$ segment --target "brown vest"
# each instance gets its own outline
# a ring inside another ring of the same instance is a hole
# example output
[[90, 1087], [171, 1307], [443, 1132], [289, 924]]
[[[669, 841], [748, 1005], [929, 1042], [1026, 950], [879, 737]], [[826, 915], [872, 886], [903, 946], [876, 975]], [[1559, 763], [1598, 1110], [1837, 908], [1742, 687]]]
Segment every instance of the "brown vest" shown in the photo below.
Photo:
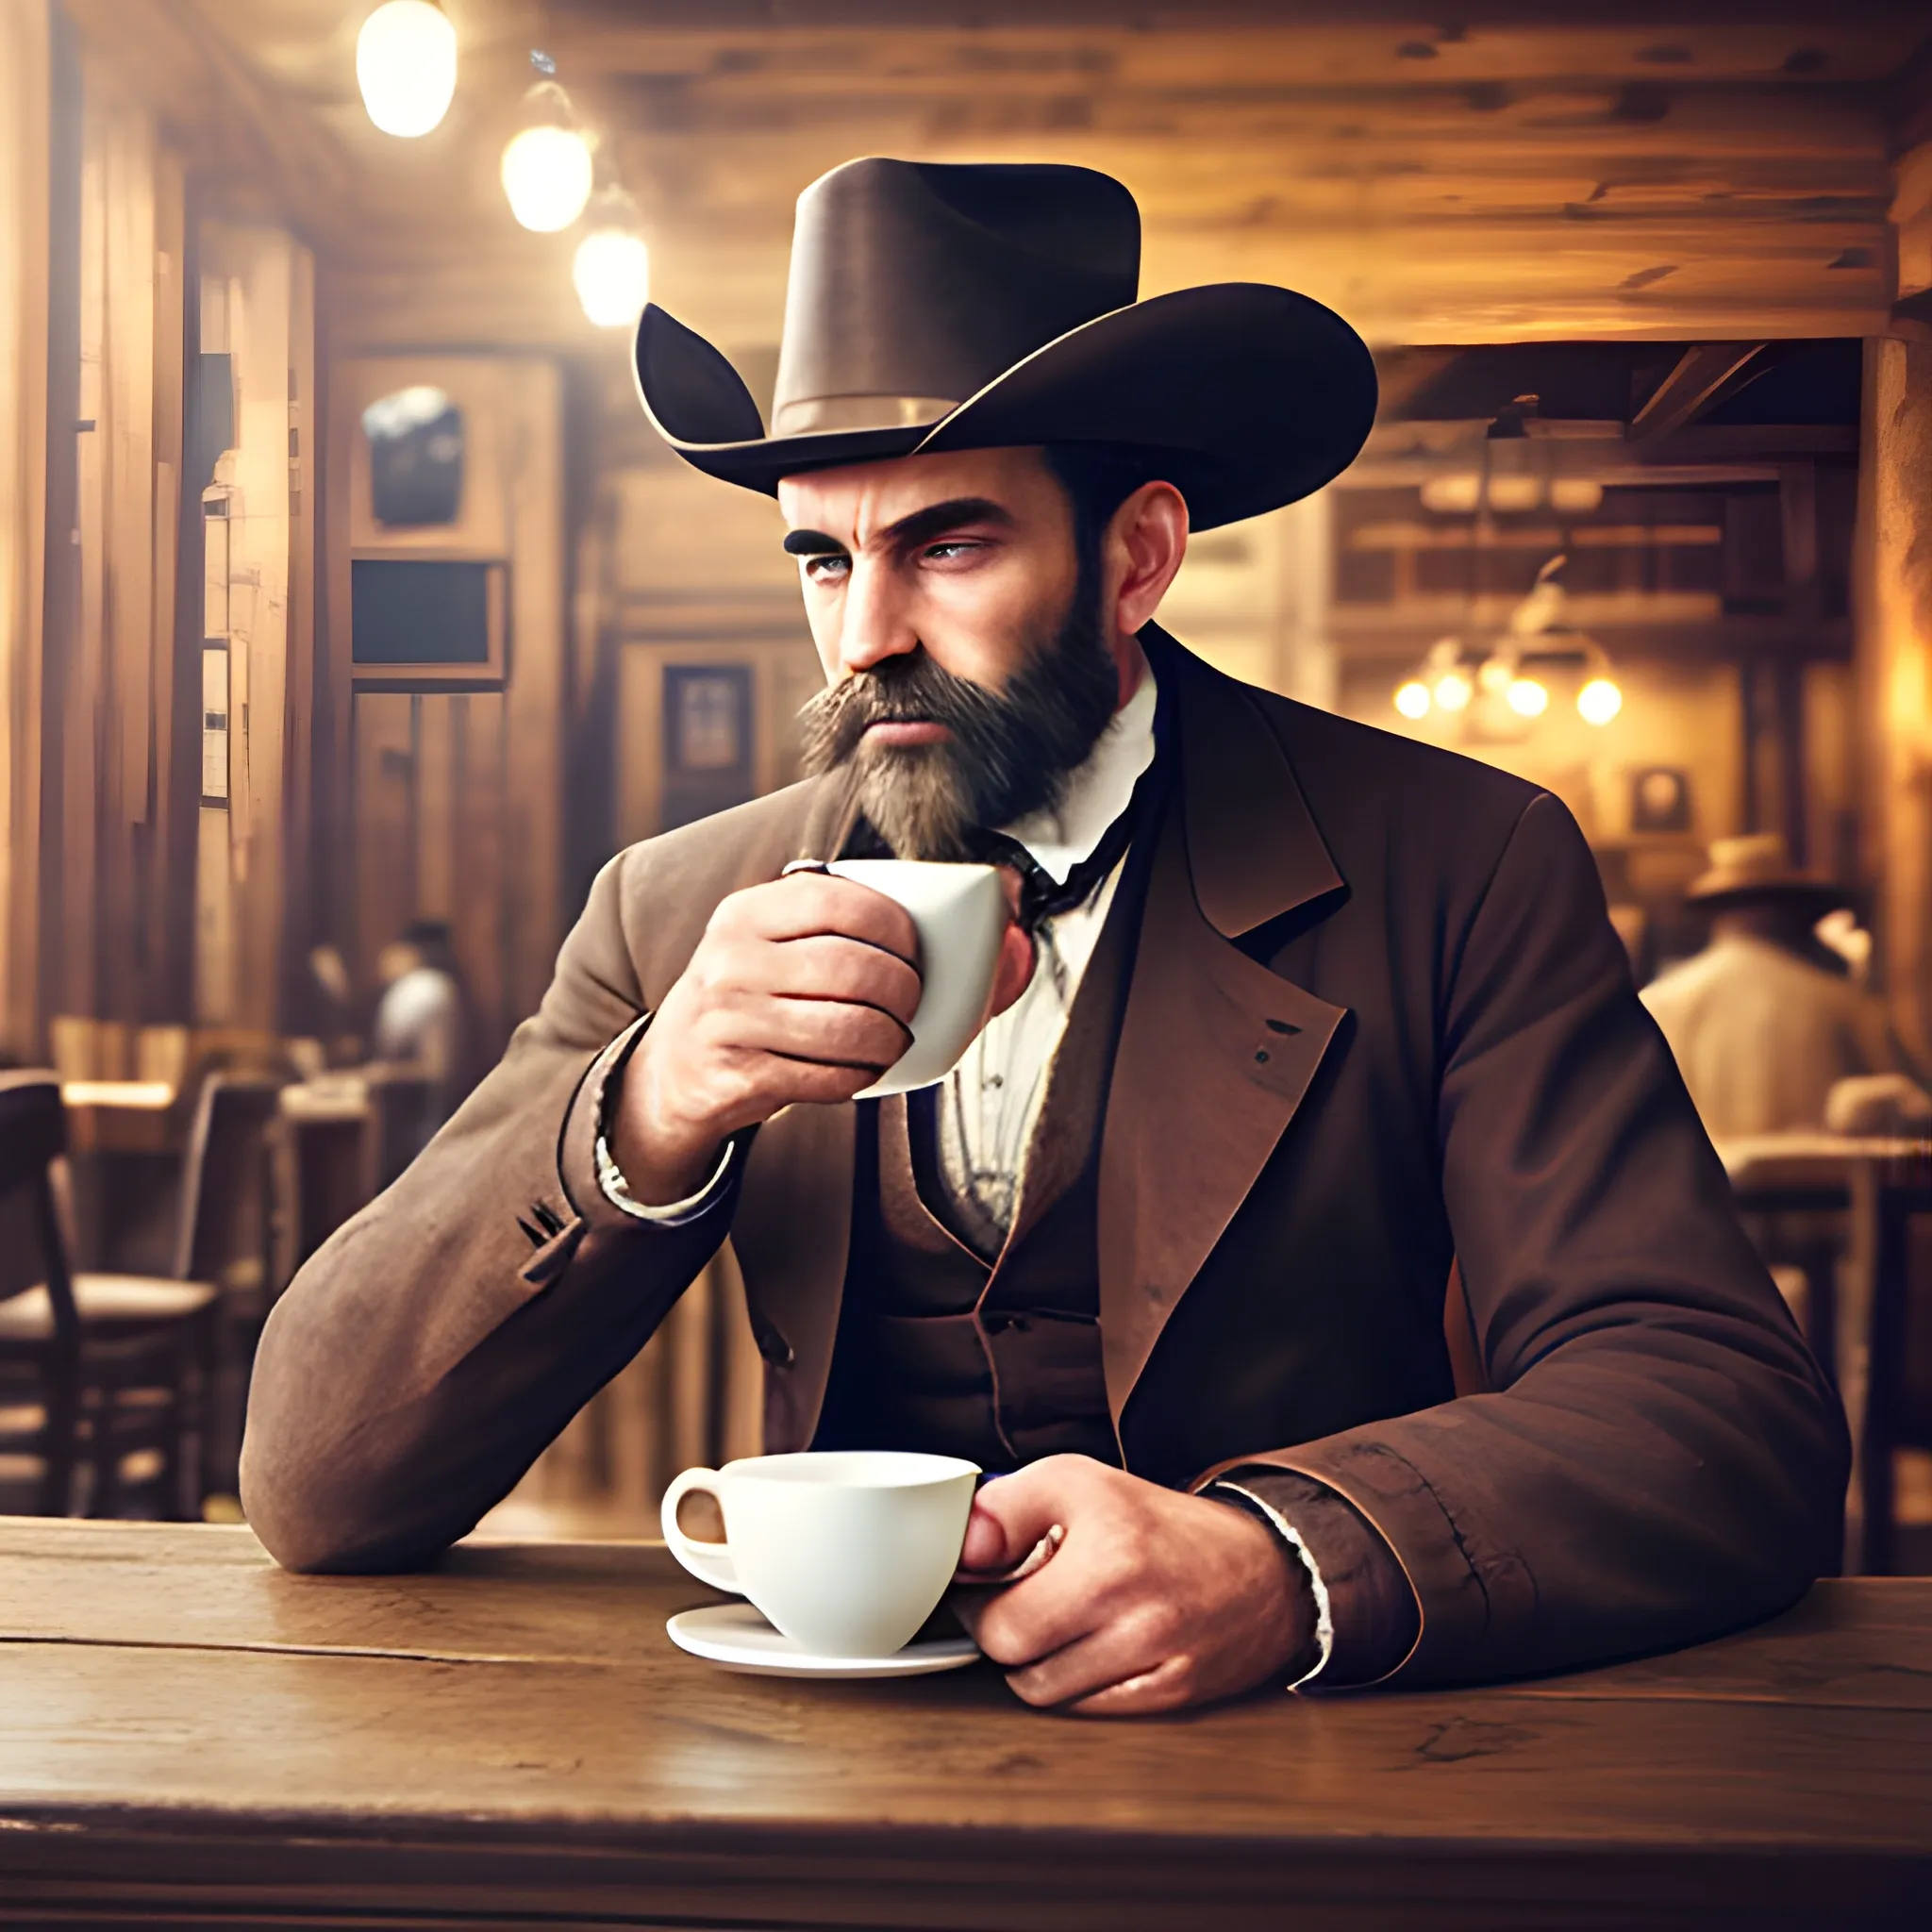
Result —
[[861, 1120], [852, 1252], [831, 1388], [815, 1446], [892, 1447], [958, 1455], [997, 1473], [1054, 1453], [1074, 1452], [1117, 1464], [1121, 1454], [1108, 1402], [1098, 1320], [1096, 1215], [1099, 1141], [1127, 973], [1143, 899], [1140, 868], [1131, 858], [1071, 1009], [1029, 1147], [1010, 1234], [996, 1256], [982, 1255], [954, 1227], [939, 1169], [936, 1123], [942, 1088], [878, 1103], [874, 1135]]

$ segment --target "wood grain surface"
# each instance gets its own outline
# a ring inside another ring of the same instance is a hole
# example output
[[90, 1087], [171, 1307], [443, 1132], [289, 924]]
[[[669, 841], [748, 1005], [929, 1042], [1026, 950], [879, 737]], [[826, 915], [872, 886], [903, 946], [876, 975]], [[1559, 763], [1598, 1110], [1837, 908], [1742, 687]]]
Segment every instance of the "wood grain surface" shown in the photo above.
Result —
[[242, 1530], [0, 1522], [0, 1924], [572, 1924], [1030, 1927], [1923, 1924], [1932, 1890], [1932, 1580], [1828, 1583], [1782, 1620], [1692, 1651], [1568, 1677], [1459, 1692], [1297, 1700], [1271, 1695], [1165, 1722], [1091, 1724], [1029, 1712], [988, 1667], [929, 1679], [844, 1685], [730, 1677], [674, 1650], [663, 1618], [708, 1596], [656, 1545], [463, 1546], [432, 1574], [375, 1579], [289, 1577]]

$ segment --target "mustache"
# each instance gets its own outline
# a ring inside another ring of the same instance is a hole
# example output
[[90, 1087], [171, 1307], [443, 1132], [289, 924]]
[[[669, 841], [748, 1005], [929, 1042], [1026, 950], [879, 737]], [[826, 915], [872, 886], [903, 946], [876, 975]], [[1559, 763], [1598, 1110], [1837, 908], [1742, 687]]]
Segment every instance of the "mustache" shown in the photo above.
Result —
[[968, 756], [983, 751], [995, 737], [1006, 701], [976, 684], [948, 672], [921, 646], [873, 670], [858, 673], [813, 695], [800, 710], [806, 769], [820, 774], [849, 763], [859, 752], [866, 732], [875, 724], [932, 723], [946, 726]]

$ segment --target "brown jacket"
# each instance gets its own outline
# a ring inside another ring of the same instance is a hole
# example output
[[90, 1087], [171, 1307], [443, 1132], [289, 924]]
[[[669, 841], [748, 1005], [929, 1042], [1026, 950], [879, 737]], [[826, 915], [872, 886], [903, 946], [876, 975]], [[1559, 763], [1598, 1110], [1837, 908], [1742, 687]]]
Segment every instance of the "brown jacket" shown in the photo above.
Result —
[[[1740, 1228], [1725, 1182], [1660, 1037], [1637, 1000], [1587, 846], [1561, 804], [1507, 774], [1235, 684], [1157, 634], [1152, 648], [1175, 707], [1181, 785], [1154, 869], [1102, 1133], [1099, 1287], [1108, 1391], [1127, 1467], [1176, 1487], [1235, 1463], [1272, 1462], [1329, 1483], [1382, 1530], [1415, 1585], [1424, 1622], [1401, 1682], [1492, 1677], [1688, 1641], [1775, 1611], [1835, 1562], [1848, 1453], [1840, 1411]], [[825, 1391], [848, 1250], [857, 1109], [791, 1108], [758, 1132], [736, 1201], [679, 1229], [638, 1224], [602, 1199], [591, 1151], [611, 1046], [664, 996], [723, 895], [774, 874], [799, 850], [819, 790], [808, 783], [627, 850], [601, 874], [539, 1013], [424, 1157], [309, 1262], [270, 1319], [255, 1376], [243, 1468], [243, 1501], [264, 1543], [293, 1567], [356, 1570], [419, 1563], [465, 1532], [646, 1338], [728, 1229], [739, 1253], [768, 1374], [768, 1447], [808, 1444]], [[1452, 1259], [1458, 1259], [1485, 1392], [1457, 1396], [1442, 1307]]]

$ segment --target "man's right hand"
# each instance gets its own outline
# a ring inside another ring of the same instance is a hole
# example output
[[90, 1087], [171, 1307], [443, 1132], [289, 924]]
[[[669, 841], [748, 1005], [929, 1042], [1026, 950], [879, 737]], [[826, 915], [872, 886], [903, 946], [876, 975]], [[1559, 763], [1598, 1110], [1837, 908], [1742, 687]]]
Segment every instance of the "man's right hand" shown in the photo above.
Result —
[[879, 892], [835, 875], [800, 873], [739, 891], [719, 904], [685, 973], [668, 992], [625, 1070], [610, 1139], [611, 1153], [634, 1199], [660, 1206], [687, 1197], [705, 1183], [724, 1139], [794, 1103], [836, 1104], [852, 1099], [906, 1052], [921, 992], [916, 929], [905, 908]]

